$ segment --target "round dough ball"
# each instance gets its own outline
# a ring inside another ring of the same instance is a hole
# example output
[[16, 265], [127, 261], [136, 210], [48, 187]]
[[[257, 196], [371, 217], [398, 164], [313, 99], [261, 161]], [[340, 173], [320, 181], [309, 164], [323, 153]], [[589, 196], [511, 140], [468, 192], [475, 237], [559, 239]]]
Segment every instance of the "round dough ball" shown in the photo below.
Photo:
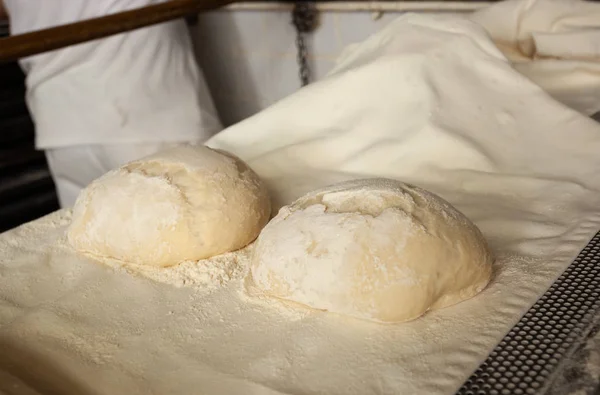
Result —
[[347, 182], [328, 187], [308, 194], [280, 210], [277, 216], [263, 229], [256, 242], [248, 284], [271, 296], [303, 304], [310, 307], [379, 322], [400, 322], [415, 319], [431, 309], [443, 308], [472, 297], [481, 291], [490, 280], [493, 260], [485, 240], [476, 226], [448, 203], [437, 196], [422, 189], [389, 179], [368, 179]]
[[240, 249], [254, 240], [270, 217], [271, 205], [266, 188], [260, 179], [244, 162], [230, 154], [213, 150], [204, 146], [180, 146], [127, 164], [116, 170], [111, 171], [93, 182], [80, 194], [74, 207], [72, 221], [67, 233], [68, 241], [76, 250], [101, 257], [116, 259], [130, 263], [163, 267], [174, 265], [187, 260], [197, 260]]

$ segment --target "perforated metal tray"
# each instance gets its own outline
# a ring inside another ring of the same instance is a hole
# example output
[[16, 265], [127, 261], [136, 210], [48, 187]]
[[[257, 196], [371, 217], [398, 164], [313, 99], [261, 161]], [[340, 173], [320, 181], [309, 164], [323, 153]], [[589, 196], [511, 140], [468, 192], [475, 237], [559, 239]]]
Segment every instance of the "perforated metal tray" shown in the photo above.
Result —
[[600, 317], [600, 231], [595, 236], [563, 274], [548, 290], [498, 345], [485, 361], [459, 390], [458, 395], [509, 395], [544, 394], [553, 381], [553, 375], [560, 369], [562, 361], [570, 356]]

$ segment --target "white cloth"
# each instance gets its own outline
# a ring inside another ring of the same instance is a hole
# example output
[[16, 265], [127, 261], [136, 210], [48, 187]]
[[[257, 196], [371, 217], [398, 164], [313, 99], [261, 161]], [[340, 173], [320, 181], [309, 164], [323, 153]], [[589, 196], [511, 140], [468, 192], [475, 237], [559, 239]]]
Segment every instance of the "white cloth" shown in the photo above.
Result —
[[572, 261], [600, 226], [600, 125], [559, 103], [512, 68], [481, 27], [463, 18], [407, 15], [345, 54], [329, 77], [307, 87], [262, 112], [218, 134], [206, 144], [229, 150], [243, 158], [266, 180], [278, 205], [291, 201], [304, 191], [347, 178], [382, 176], [408, 181], [436, 192], [463, 211], [481, 228], [497, 257], [493, 281], [483, 293], [470, 300], [401, 325], [379, 325], [245, 296], [242, 277], [248, 265], [240, 254], [153, 272], [165, 285], [135, 276], [124, 270], [114, 270], [74, 254], [63, 242], [69, 216], [65, 210], [0, 236], [0, 349], [4, 349], [0, 363], [5, 378], [0, 384], [23, 383], [46, 392], [88, 394], [202, 393], [235, 395], [296, 394], [453, 394], [511, 327]]
[[600, 110], [600, 4], [581, 0], [507, 0], [473, 13], [469, 18], [485, 28], [499, 47], [513, 64], [514, 68], [542, 87], [556, 99], [585, 114], [592, 115]]
[[[205, 140], [222, 128], [203, 77], [196, 63], [188, 31], [183, 21], [178, 20], [22, 59], [21, 64], [27, 75], [27, 102], [36, 127], [36, 146], [41, 149], [90, 144], [101, 144], [167, 142]], [[18, 34], [114, 13], [160, 2], [156, 0], [4, 0], [10, 17], [11, 34]]]
[[170, 148], [178, 143], [142, 143], [138, 144], [83, 145], [55, 148], [44, 150], [55, 185], [61, 208], [68, 208], [73, 206], [81, 190], [94, 180], [105, 173], [126, 163], [152, 154], [161, 150]]

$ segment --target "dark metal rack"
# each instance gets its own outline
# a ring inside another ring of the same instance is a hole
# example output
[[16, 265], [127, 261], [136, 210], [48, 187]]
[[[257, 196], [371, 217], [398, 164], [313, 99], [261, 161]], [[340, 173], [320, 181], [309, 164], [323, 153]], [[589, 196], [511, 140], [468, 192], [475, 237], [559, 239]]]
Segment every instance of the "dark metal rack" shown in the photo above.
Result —
[[563, 274], [511, 330], [458, 392], [459, 395], [520, 395], [545, 393], [551, 386], [554, 378], [559, 372], [565, 360], [570, 357], [600, 319], [600, 232], [588, 244]]

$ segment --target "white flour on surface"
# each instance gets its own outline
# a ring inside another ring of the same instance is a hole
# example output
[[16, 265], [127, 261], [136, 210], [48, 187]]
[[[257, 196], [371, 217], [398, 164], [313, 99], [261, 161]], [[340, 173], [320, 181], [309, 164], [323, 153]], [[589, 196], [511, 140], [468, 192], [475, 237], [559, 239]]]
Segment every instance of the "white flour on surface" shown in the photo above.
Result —
[[226, 285], [229, 281], [242, 279], [248, 268], [252, 251], [253, 244], [250, 245], [240, 250], [220, 255], [210, 258], [198, 261], [187, 261], [174, 266], [163, 268], [140, 265], [124, 264], [118, 261], [103, 259], [99, 261], [110, 266], [120, 268], [132, 274], [146, 277], [155, 281], [180, 287], [187, 286], [194, 287], [206, 292], [213, 290]]
[[[132, 275], [139, 275], [155, 281], [179, 287], [187, 286], [196, 288], [201, 291], [207, 293], [224, 286], [230, 281], [243, 279], [248, 270], [254, 242], [239, 250], [215, 256], [207, 259], [196, 261], [186, 261], [176, 265], [164, 268], [145, 265], [137, 265], [103, 257], [99, 257], [89, 254], [80, 254], [81, 258], [93, 261]], [[74, 253], [63, 236], [55, 245], [70, 253]], [[72, 210], [63, 210], [61, 217], [67, 225], [72, 215]]]
[[344, 180], [369, 177], [392, 177], [434, 192], [458, 208], [481, 229], [497, 258], [490, 285], [476, 297], [401, 325], [381, 325], [245, 294], [241, 269], [245, 258], [210, 260], [186, 264], [171, 272], [136, 275], [83, 258], [59, 243], [70, 220], [63, 210], [0, 236], [0, 390], [14, 394], [51, 393], [86, 395], [123, 394], [219, 394], [236, 395], [298, 394], [308, 395], [423, 394], [453, 394], [518, 320], [564, 270], [600, 227], [600, 125], [558, 103], [513, 69], [482, 29], [461, 18], [406, 15], [347, 52], [326, 80], [312, 84], [253, 117], [218, 134], [206, 144], [231, 151], [249, 164], [267, 183], [277, 208], [311, 190]]
[[252, 244], [244, 249], [229, 253], [224, 254], [196, 262], [190, 261], [182, 263], [173, 267], [165, 268], [162, 270], [145, 266], [127, 267], [131, 272], [138, 273], [156, 281], [179, 286], [193, 286], [205, 290], [226, 285], [229, 281], [243, 278], [247, 270], [252, 252]]

